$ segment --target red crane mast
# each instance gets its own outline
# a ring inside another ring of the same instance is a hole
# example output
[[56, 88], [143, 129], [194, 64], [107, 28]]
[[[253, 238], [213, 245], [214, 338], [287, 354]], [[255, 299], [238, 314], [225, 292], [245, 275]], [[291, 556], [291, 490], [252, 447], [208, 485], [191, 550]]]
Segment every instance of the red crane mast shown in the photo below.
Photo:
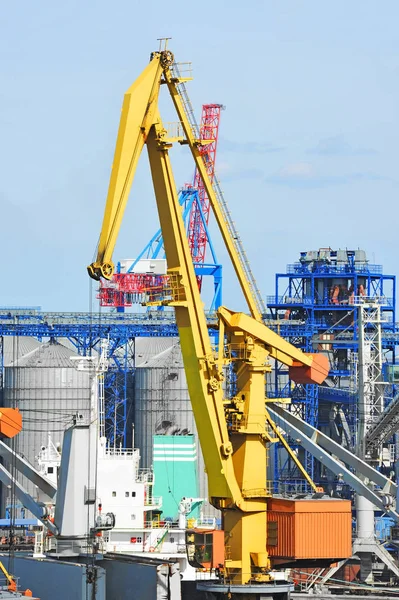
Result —
[[[200, 140], [209, 140], [209, 143], [201, 147], [200, 151], [206, 166], [207, 172], [212, 183], [215, 175], [215, 164], [219, 130], [220, 116], [221, 111], [224, 107], [220, 104], [207, 104], [202, 106], [202, 112], [200, 128]], [[188, 240], [192, 258], [194, 264], [203, 263], [205, 262], [207, 239], [206, 232], [199, 207], [196, 203], [193, 203], [189, 217], [188, 232]], [[194, 175], [193, 187], [198, 190], [199, 203], [207, 226], [209, 224], [210, 204], [201, 176], [196, 168]], [[202, 277], [198, 275], [197, 280], [201, 291]]]

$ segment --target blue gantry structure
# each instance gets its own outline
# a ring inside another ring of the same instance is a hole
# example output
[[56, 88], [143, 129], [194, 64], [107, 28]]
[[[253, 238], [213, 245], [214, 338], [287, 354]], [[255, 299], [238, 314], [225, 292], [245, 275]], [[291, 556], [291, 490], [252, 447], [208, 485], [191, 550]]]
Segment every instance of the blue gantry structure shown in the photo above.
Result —
[[129, 431], [128, 422], [128, 409], [131, 396], [132, 381], [135, 365], [135, 341], [136, 337], [177, 336], [177, 330], [172, 312], [165, 312], [129, 314], [107, 313], [66, 313], [44, 312], [37, 307], [26, 308], [8, 307], [0, 311], [0, 346], [1, 364], [3, 368], [3, 336], [31, 336], [41, 341], [52, 340], [68, 340], [80, 355], [88, 356], [99, 348], [101, 339], [110, 339], [109, 353], [110, 365], [105, 380], [106, 410], [106, 434], [111, 443], [126, 445]]
[[[382, 320], [382, 343], [385, 363], [386, 381], [390, 378], [389, 371], [395, 363], [395, 349], [399, 342], [399, 335], [396, 323], [396, 276], [384, 274], [382, 266], [368, 262], [365, 250], [335, 250], [323, 248], [316, 251], [301, 252], [298, 262], [288, 265], [285, 273], [277, 273], [275, 277], [275, 294], [267, 298], [267, 304], [274, 322], [281, 322], [280, 331], [282, 335], [306, 352], [322, 351], [328, 355], [330, 362], [330, 371], [328, 379], [322, 386], [293, 384], [289, 379], [287, 369], [282, 366], [275, 368], [273, 380], [269, 382], [269, 395], [279, 397], [290, 397], [302, 418], [315, 427], [329, 429], [334, 417], [337, 429], [347, 426], [353, 435], [355, 430], [356, 398], [353, 392], [353, 357], [358, 348], [359, 336], [357, 298], [363, 297], [380, 299]], [[288, 458], [284, 464], [275, 463], [275, 479], [284, 476], [290, 479], [293, 467]], [[312, 455], [305, 454], [306, 469], [315, 481], [322, 476]]]
[[[0, 307], [0, 373], [3, 374], [3, 340], [5, 336], [27, 336], [36, 338], [40, 341], [55, 340], [68, 340], [80, 355], [87, 356], [98, 350], [102, 339], [109, 339], [109, 369], [105, 377], [106, 411], [106, 434], [111, 443], [126, 445], [130, 429], [128, 425], [128, 408], [131, 397], [132, 379], [135, 367], [135, 339], [139, 337], [173, 337], [178, 335], [173, 310], [136, 313], [99, 312], [78, 313], [44, 312], [38, 307]], [[216, 327], [216, 317], [209, 313], [208, 322], [211, 329]]]

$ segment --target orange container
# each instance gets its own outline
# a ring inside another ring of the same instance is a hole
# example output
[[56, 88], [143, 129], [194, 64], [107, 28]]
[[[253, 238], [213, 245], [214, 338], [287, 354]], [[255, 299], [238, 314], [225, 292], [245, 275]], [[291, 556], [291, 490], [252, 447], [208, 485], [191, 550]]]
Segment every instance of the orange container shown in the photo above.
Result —
[[350, 500], [326, 499], [310, 499], [288, 500], [277, 498], [269, 498], [268, 503], [268, 524], [269, 536], [267, 549], [271, 558], [279, 558], [295, 560], [312, 559], [327, 559], [333, 562], [352, 556], [351, 531], [351, 504]]

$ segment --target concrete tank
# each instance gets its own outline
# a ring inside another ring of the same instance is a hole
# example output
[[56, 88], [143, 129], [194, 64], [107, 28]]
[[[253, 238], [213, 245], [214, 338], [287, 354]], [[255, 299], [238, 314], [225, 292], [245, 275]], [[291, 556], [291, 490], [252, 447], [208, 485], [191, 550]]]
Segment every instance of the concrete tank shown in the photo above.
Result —
[[[15, 449], [37, 467], [36, 458], [42, 446], [47, 441], [47, 434], [51, 432], [54, 443], [62, 444], [64, 431], [72, 423], [73, 415], [79, 412], [88, 417], [90, 408], [90, 381], [88, 373], [76, 371], [74, 363], [69, 357], [78, 355], [59, 343], [52, 341], [43, 344], [21, 357], [9, 363], [5, 368], [3, 402], [4, 406], [20, 408], [23, 420], [23, 430], [15, 439]], [[22, 483], [27, 486], [29, 492], [34, 493], [34, 486], [22, 478]]]
[[[194, 417], [191, 406], [181, 352], [180, 344], [176, 339], [173, 346], [164, 350], [154, 357], [144, 362], [136, 369], [135, 378], [135, 414], [134, 418], [135, 446], [140, 449], [142, 460], [142, 467], [151, 467], [153, 459], [153, 435], [177, 435], [181, 433], [195, 434], [198, 460], [197, 467], [200, 498], [208, 498], [208, 487], [203, 458], [199, 443]], [[208, 515], [219, 513], [207, 504], [204, 508], [204, 513]]]

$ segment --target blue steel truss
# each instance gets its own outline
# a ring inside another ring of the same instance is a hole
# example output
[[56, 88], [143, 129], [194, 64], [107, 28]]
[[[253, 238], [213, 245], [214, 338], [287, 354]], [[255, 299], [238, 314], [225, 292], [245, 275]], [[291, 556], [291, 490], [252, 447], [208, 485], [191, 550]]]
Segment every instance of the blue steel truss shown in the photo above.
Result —
[[[356, 295], [384, 298], [381, 309], [384, 322], [382, 326], [382, 343], [388, 367], [395, 363], [395, 349], [399, 342], [395, 311], [396, 301], [396, 276], [383, 274], [382, 265], [369, 264], [363, 251], [340, 250], [336, 252], [328, 248], [317, 251], [301, 253], [299, 262], [287, 266], [287, 273], [277, 273], [275, 277], [275, 295], [267, 297], [267, 304], [274, 320], [280, 323], [279, 333], [306, 352], [322, 351], [327, 352], [330, 359], [330, 371], [327, 384], [319, 387], [314, 385], [298, 386], [289, 380], [287, 368], [276, 366], [273, 382], [269, 382], [269, 395], [277, 397], [292, 397], [292, 410], [296, 411], [312, 425], [319, 428], [328, 427], [328, 407], [335, 403], [342, 407], [353, 432], [355, 428], [354, 420], [356, 399], [349, 387], [351, 372], [351, 352], [358, 350], [357, 308], [354, 304]], [[306, 452], [304, 458], [308, 472], [316, 481], [320, 474], [312, 457]], [[276, 451], [274, 479], [278, 479], [280, 475]], [[320, 405], [326, 410], [320, 411]], [[288, 478], [290, 469], [286, 469]]]
[[[63, 313], [43, 312], [35, 308], [28, 309], [16, 308], [0, 309], [0, 389], [2, 389], [3, 359], [3, 337], [8, 336], [30, 336], [42, 341], [50, 339], [68, 339], [82, 356], [87, 356], [98, 349], [101, 339], [108, 338], [110, 342], [109, 354], [110, 366], [105, 378], [106, 411], [106, 434], [111, 443], [126, 445], [130, 442], [129, 414], [132, 409], [132, 390], [135, 365], [134, 358], [134, 341], [136, 337], [172, 337], [178, 335], [173, 311], [152, 312], [133, 314], [103, 313]], [[215, 329], [216, 321], [215, 315], [208, 314], [208, 323], [210, 330]]]
[[[88, 355], [98, 348], [101, 339], [109, 338], [111, 345], [111, 367], [106, 379], [107, 395], [107, 436], [116, 443], [125, 443], [129, 432], [127, 427], [131, 396], [129, 387], [134, 373], [134, 339], [138, 337], [172, 337], [178, 335], [173, 311], [153, 311], [141, 313], [67, 313], [45, 312], [37, 308], [0, 307], [0, 364], [3, 365], [2, 341], [4, 336], [30, 336], [42, 341], [50, 339], [68, 339], [74, 346], [79, 354]], [[275, 395], [289, 397], [293, 395], [298, 397], [298, 407], [302, 398], [306, 398], [307, 413], [306, 418], [312, 423], [317, 421], [318, 405], [318, 398], [326, 402], [338, 401], [349, 407], [354, 403], [347, 392], [336, 388], [319, 388], [298, 386], [298, 390], [293, 394], [292, 384], [288, 379], [288, 374], [282, 367], [274, 376], [274, 380], [268, 382], [268, 396]], [[282, 302], [273, 309], [274, 318], [265, 322], [270, 328], [297, 345], [306, 349], [312, 349], [312, 337], [319, 329], [316, 320], [295, 319], [292, 313], [289, 319], [277, 319], [286, 308], [286, 303]], [[399, 328], [393, 324], [394, 321], [383, 326], [383, 347], [394, 349], [399, 343]], [[206, 317], [211, 334], [216, 335], [217, 323], [215, 313], [209, 312]], [[357, 341], [350, 337], [350, 332], [340, 333], [345, 336], [343, 347], [353, 347]], [[279, 380], [277, 373], [284, 375]], [[280, 477], [277, 473], [274, 480]], [[0, 378], [3, 371], [1, 367]]]
[[[187, 232], [188, 231], [190, 214], [194, 205], [196, 208], [196, 214], [199, 214], [207, 240], [207, 244], [211, 254], [212, 261], [209, 263], [200, 263], [194, 262], [194, 269], [197, 277], [208, 276], [212, 276], [214, 284], [214, 293], [209, 308], [211, 312], [216, 310], [222, 303], [222, 265], [218, 262], [214, 246], [209, 231], [199, 198], [199, 193], [196, 188], [188, 187], [180, 191], [179, 196], [179, 202], [183, 210], [183, 218]], [[116, 273], [134, 273], [137, 263], [141, 260], [147, 258], [155, 259], [160, 257], [165, 258], [162, 233], [160, 228], [158, 230], [143, 249], [128, 267], [122, 271], [122, 266], [120, 262], [116, 263]], [[192, 256], [196, 256], [196, 247], [192, 251]], [[120, 311], [123, 312], [123, 307], [120, 307]]]

